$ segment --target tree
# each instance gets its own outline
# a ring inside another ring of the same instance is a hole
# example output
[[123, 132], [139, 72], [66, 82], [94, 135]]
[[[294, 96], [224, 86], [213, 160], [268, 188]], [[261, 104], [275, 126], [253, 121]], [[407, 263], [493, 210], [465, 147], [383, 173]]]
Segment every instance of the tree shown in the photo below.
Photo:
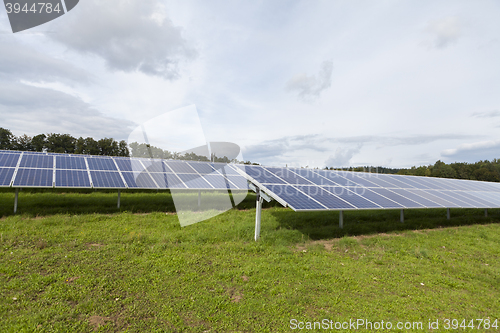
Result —
[[61, 153], [75, 153], [76, 139], [69, 134], [60, 134], [52, 133], [47, 136], [46, 141], [47, 150], [50, 152]]
[[6, 150], [11, 149], [12, 149], [12, 140], [14, 136], [10, 130], [6, 129], [0, 127], [0, 149]]
[[46, 141], [46, 135], [44, 134], [40, 134], [35, 136], [31, 139], [31, 143], [33, 151], [42, 152], [46, 147], [47, 142]]
[[12, 148], [16, 150], [23, 151], [33, 151], [32, 140], [33, 139], [25, 134], [21, 135], [22, 136], [17, 137], [12, 140]]
[[116, 156], [118, 151], [118, 143], [112, 138], [104, 138], [97, 141], [98, 146], [99, 150], [99, 155], [110, 156]]

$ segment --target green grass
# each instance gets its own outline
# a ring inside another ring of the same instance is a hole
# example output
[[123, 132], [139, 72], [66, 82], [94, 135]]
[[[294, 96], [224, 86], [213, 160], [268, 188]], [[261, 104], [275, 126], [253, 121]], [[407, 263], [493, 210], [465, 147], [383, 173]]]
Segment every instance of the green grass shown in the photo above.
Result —
[[206, 221], [180, 228], [169, 192], [123, 192], [121, 209], [116, 209], [116, 193], [95, 192], [63, 193], [59, 191], [22, 191], [19, 197], [19, 214], [12, 215], [14, 196], [12, 191], [2, 191], [0, 197], [0, 332], [291, 332], [290, 320], [306, 321], [365, 319], [373, 321], [422, 322], [426, 332], [429, 319], [440, 321], [441, 332], [444, 319], [500, 318], [500, 223], [500, 210], [489, 210], [489, 217], [484, 217], [482, 210], [451, 210], [452, 220], [446, 220], [446, 210], [410, 210], [405, 213], [406, 223], [399, 223], [399, 211], [361, 211], [344, 213], [344, 229], [338, 229], [338, 214], [329, 212], [297, 213], [269, 203], [263, 211], [261, 241], [254, 242], [255, 197], [251, 194], [240, 206]]

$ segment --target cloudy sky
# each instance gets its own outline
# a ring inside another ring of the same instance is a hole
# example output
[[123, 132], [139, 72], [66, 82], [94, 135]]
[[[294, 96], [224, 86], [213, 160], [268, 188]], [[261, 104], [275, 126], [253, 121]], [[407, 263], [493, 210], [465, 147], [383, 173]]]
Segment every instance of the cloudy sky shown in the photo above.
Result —
[[[24, 32], [12, 34], [5, 8], [0, 8], [0, 127], [9, 128], [14, 134], [65, 133], [83, 137], [126, 139], [140, 124], [162, 124], [162, 115], [177, 110], [196, 110], [193, 122], [200, 127], [206, 141], [229, 141], [241, 146], [244, 159], [268, 165], [308, 167], [374, 165], [393, 167], [432, 164], [439, 159], [448, 162], [500, 158], [500, 4], [496, 1], [244, 1], [82, 0], [73, 10], [55, 20]], [[194, 130], [180, 122], [166, 126], [165, 137]], [[199, 143], [199, 133], [196, 142], [185, 141], [186, 149]], [[177, 147], [162, 147], [173, 151]]]

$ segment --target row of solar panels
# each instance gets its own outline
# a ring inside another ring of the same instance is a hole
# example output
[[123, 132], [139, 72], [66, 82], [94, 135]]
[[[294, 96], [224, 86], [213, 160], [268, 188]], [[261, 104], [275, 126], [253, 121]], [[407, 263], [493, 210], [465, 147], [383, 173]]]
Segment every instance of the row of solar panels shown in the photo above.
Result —
[[176, 188], [181, 189], [241, 189], [245, 190], [248, 188], [246, 179], [230, 166], [222, 163], [216, 163], [118, 157], [74, 155], [32, 152], [0, 151], [0, 187], [47, 187], [70, 188], [125, 188], [158, 189]]
[[257, 166], [237, 166], [246, 178], [282, 204], [287, 205], [296, 211], [325, 210], [378, 209], [429, 208], [493, 208], [500, 207], [500, 183], [424, 177], [380, 174], [304, 169], [262, 167]]

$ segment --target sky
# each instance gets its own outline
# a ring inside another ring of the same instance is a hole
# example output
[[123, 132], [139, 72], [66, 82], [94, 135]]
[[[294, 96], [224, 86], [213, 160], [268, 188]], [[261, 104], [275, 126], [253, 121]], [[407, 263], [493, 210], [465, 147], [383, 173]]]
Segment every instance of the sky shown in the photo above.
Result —
[[[137, 129], [155, 125], [161, 139], [154, 136], [151, 143], [161, 142], [162, 148], [177, 151], [196, 147], [207, 142], [230, 142], [241, 146], [240, 158], [265, 165], [316, 167], [368, 166], [405, 167], [433, 164], [438, 160], [446, 162], [472, 162], [500, 157], [500, 4], [496, 1], [259, 1], [81, 0], [73, 10], [50, 22], [22, 32], [12, 33], [5, 8], [0, 8], [0, 125], [16, 134], [67, 133], [77, 137], [112, 137], [118, 140], [137, 138]], [[167, 142], [183, 142], [170, 147]], [[190, 110], [182, 117], [179, 110]]]

